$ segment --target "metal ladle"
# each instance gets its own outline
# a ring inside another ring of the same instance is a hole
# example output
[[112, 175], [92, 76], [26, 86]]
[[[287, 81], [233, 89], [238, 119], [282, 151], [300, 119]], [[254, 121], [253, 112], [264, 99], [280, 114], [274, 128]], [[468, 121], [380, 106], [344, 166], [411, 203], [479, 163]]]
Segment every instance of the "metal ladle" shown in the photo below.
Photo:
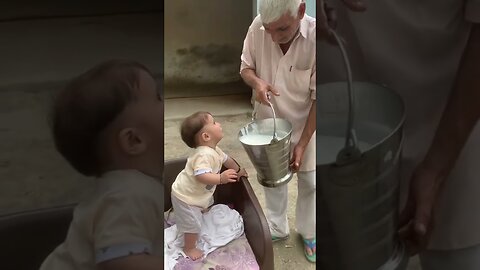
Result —
[[346, 70], [347, 76], [347, 85], [349, 98], [348, 119], [345, 144], [344, 148], [339, 151], [336, 158], [336, 165], [345, 165], [349, 163], [353, 162], [357, 160], [361, 157], [361, 152], [358, 147], [358, 144], [356, 134], [353, 123], [354, 121], [354, 92], [352, 88], [352, 77], [351, 70], [348, 57], [341, 38], [337, 35], [335, 31], [330, 30], [337, 42], [341, 52], [344, 62]]
[[273, 120], [274, 126], [273, 137], [270, 143], [271, 144], [278, 142], [278, 139], [276, 131], [276, 116], [275, 111], [271, 102], [269, 100], [268, 103], [269, 104], [273, 114]]

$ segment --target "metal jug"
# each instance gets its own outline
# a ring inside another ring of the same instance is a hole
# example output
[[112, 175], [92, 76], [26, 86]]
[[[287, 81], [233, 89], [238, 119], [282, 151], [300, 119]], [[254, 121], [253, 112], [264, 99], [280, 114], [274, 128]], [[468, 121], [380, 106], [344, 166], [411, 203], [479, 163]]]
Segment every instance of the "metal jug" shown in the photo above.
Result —
[[[287, 120], [275, 117], [275, 111], [270, 104], [274, 117], [261, 120], [255, 119], [255, 109], [252, 115], [252, 122], [251, 122], [239, 130], [238, 137], [248, 156], [257, 171], [257, 179], [261, 185], [268, 187], [275, 187], [286, 184], [292, 179], [293, 174], [289, 166], [290, 156], [290, 147], [292, 128], [291, 123]], [[263, 135], [267, 140], [260, 142], [250, 142], [245, 139], [252, 135]]]
[[317, 245], [318, 263], [321, 269], [332, 270], [396, 270], [405, 269], [409, 259], [403, 245], [397, 238], [398, 210], [400, 171], [400, 161], [403, 137], [403, 127], [405, 112], [403, 101], [396, 93], [385, 87], [367, 82], [352, 82], [348, 58], [341, 42], [336, 35], [344, 59], [348, 78], [347, 82], [339, 82], [317, 85], [317, 143], [316, 147], [317, 201]]

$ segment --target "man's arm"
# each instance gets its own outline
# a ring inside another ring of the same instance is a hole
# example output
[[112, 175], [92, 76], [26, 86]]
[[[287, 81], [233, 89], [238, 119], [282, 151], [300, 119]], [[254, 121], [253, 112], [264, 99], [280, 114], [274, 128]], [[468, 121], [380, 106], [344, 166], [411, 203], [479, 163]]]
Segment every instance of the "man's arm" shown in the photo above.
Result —
[[291, 166], [293, 171], [297, 171], [300, 167], [302, 162], [303, 154], [307, 146], [310, 141], [312, 136], [316, 129], [316, 100], [312, 100], [312, 104], [307, 118], [306, 123], [299, 141], [295, 147], [294, 147], [292, 159], [290, 166]]
[[256, 55], [255, 56], [254, 38], [252, 26], [251, 25], [244, 40], [241, 58], [240, 70], [240, 74], [245, 83], [252, 88], [255, 92], [255, 96], [257, 101], [263, 104], [268, 104], [268, 98], [267, 94], [270, 90], [274, 95], [278, 95], [278, 92], [269, 84], [263, 80], [258, 77], [256, 73], [255, 63]]
[[313, 134], [316, 130], [316, 100], [312, 100], [312, 104], [309, 113], [304, 129], [303, 129], [301, 137], [298, 143], [299, 144], [306, 147], [310, 141], [311, 138]]
[[[336, 29], [337, 23], [337, 15], [336, 10], [327, 4], [325, 0], [317, 0], [316, 11], [317, 16], [316, 20], [317, 24], [317, 33], [316, 37], [318, 41], [326, 39], [330, 43], [336, 45], [337, 42], [331, 31]], [[361, 0], [341, 0], [344, 4], [350, 11], [357, 12], [364, 12], [367, 8], [365, 2]]]
[[250, 68], [244, 68], [240, 73], [241, 76], [244, 82], [253, 89], [259, 88], [258, 87], [258, 82], [259, 78], [258, 78], [254, 69]]
[[476, 24], [472, 28], [469, 40], [462, 58], [454, 89], [448, 101], [440, 122], [432, 144], [425, 159], [422, 164], [424, 168], [437, 172], [439, 181], [445, 179], [449, 174], [470, 134], [478, 120], [480, 115], [480, 25]]
[[479, 24], [473, 24], [469, 39], [463, 54], [453, 89], [442, 116], [433, 141], [425, 158], [415, 171], [411, 180], [409, 197], [406, 207], [401, 216], [401, 225], [413, 227], [414, 233], [404, 233], [411, 236], [408, 240], [415, 249], [427, 246], [432, 226], [431, 218], [437, 196], [443, 183], [450, 173], [480, 116], [480, 28]]
[[240, 74], [245, 83], [251, 87], [255, 92], [256, 98], [256, 100], [263, 104], [268, 104], [269, 100], [267, 93], [270, 92], [275, 95], [279, 97], [279, 93], [274, 89], [272, 85], [259, 78], [256, 74], [255, 70], [254, 70], [250, 68], [246, 68], [242, 70]]

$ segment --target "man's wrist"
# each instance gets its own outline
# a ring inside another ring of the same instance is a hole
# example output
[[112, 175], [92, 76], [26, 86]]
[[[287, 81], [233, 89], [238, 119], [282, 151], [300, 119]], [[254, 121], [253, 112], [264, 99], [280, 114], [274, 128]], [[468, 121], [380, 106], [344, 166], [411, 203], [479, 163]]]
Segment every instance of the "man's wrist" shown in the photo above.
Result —
[[431, 175], [435, 175], [435, 178], [440, 180], [446, 178], [450, 171], [452, 167], [452, 166], [448, 160], [444, 157], [440, 157], [436, 158], [430, 156], [422, 161], [419, 167], [422, 171], [427, 172]]
[[262, 83], [261, 79], [255, 76], [253, 76], [252, 79], [252, 88], [256, 91], [258, 91], [259, 88], [261, 88], [261, 81]]
[[303, 148], [304, 150], [308, 144], [308, 142], [305, 143], [304, 141], [300, 140], [297, 144], [296, 146], [299, 147]]

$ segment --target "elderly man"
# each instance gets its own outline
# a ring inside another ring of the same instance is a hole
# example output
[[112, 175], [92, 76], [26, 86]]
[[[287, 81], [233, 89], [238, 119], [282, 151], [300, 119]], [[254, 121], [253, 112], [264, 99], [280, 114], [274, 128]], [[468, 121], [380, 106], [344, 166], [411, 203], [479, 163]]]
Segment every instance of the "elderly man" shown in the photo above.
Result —
[[[412, 252], [419, 252], [423, 270], [473, 270], [480, 269], [480, 154], [480, 70], [480, 0], [474, 0], [410, 1], [372, 1], [364, 14], [356, 14], [348, 11], [345, 6], [357, 11], [366, 10], [361, 1], [345, 0], [343, 4], [336, 3], [338, 31], [345, 38], [354, 74], [357, 80], [367, 80], [385, 84], [402, 96], [406, 104], [405, 139], [402, 164], [403, 180], [410, 182], [409, 195], [401, 218], [402, 232]], [[318, 49], [319, 59], [320, 81], [344, 79], [343, 67], [336, 64], [341, 61], [338, 49], [319, 43]], [[331, 8], [317, 10], [320, 30], [325, 30], [334, 25]], [[319, 6], [324, 8], [323, 1], [319, 1]]]
[[[268, 104], [272, 104], [278, 117], [286, 119], [293, 125], [291, 167], [298, 177], [298, 194], [296, 208], [296, 227], [305, 244], [305, 254], [308, 260], [312, 262], [316, 261], [315, 234], [315, 145], [316, 83], [316, 61], [315, 57], [316, 39], [316, 23], [315, 19], [305, 14], [306, 5], [300, 0], [260, 0], [259, 5], [259, 13], [250, 26], [245, 39], [241, 60], [240, 74], [245, 82], [254, 90], [256, 101], [254, 106], [259, 119], [273, 117]], [[289, 227], [287, 217], [287, 185], [273, 188], [265, 188], [266, 212], [269, 223], [273, 241], [285, 239], [289, 236]]]

